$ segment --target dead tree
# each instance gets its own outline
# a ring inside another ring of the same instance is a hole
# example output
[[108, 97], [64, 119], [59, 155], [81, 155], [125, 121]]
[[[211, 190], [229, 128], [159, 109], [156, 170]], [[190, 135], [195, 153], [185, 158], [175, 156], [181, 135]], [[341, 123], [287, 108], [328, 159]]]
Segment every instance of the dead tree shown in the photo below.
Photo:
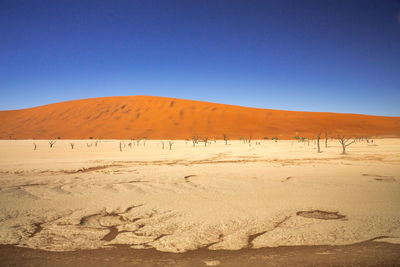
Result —
[[71, 149], [74, 149], [74, 143], [70, 143], [72, 142], [69, 143], [71, 147]]
[[320, 146], [320, 139], [321, 133], [318, 133], [317, 138], [317, 152], [320, 153], [321, 153]]
[[207, 146], [208, 140], [208, 138], [206, 137], [204, 138], [203, 139], [204, 145]]
[[37, 148], [37, 147], [36, 143], [33, 143], [34, 147], [33, 151], [34, 150], [38, 149]]
[[164, 141], [160, 141], [162, 145], [162, 148], [164, 151], [165, 143]]
[[119, 144], [119, 148], [122, 153], [122, 142], [120, 140]]
[[172, 145], [175, 143], [173, 141], [169, 141], [169, 149], [172, 150]]
[[350, 146], [351, 144], [355, 143], [355, 140], [352, 140], [351, 142], [350, 138], [345, 138], [345, 136], [338, 136], [337, 138], [341, 145], [342, 145], [342, 150], [343, 148], [342, 154], [346, 154], [346, 147]]
[[86, 143], [87, 147], [92, 147], [92, 143]]
[[327, 148], [328, 136], [327, 132], [325, 132], [325, 148]]
[[224, 142], [225, 140], [225, 145], [227, 145], [228, 139], [227, 135], [225, 134], [223, 134]]
[[195, 147], [195, 145], [196, 145], [198, 141], [196, 136], [194, 136], [192, 137], [193, 147]]
[[58, 141], [55, 140], [50, 140], [49, 143], [50, 148], [54, 147], [52, 146]]

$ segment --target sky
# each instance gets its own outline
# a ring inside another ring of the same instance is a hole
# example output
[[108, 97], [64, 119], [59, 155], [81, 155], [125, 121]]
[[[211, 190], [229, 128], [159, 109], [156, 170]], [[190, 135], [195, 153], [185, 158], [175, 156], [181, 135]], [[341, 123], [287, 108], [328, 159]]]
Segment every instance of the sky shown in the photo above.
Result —
[[314, 0], [240, 0], [160, 0], [114, 1], [62, 0], [0, 0], [0, 110], [20, 109], [58, 102], [86, 98], [110, 96], [143, 95], [163, 96], [253, 107], [286, 110], [352, 113], [391, 116], [400, 116], [400, 1], [392, 0]]

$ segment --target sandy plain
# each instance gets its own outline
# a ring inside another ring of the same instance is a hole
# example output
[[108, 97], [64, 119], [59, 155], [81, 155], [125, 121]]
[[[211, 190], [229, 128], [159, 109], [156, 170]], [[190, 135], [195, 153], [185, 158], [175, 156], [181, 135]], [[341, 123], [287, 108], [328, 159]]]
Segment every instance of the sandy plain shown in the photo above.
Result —
[[[76, 140], [58, 140], [52, 149], [46, 140], [0, 140], [0, 244], [49, 251], [70, 251], [105, 248], [121, 245], [137, 249], [146, 249], [172, 253], [205, 250], [245, 250], [269, 247], [304, 246], [343, 246], [366, 242], [378, 244], [391, 243], [397, 249], [400, 243], [400, 139], [377, 139], [373, 143], [359, 142], [348, 147], [348, 155], [342, 155], [338, 140], [329, 140], [327, 149], [321, 141], [322, 153], [316, 153], [316, 143], [300, 143], [294, 140], [264, 141], [252, 141], [251, 145], [238, 141], [229, 141], [227, 146], [222, 139], [205, 146], [203, 142], [193, 147], [191, 142], [175, 140], [171, 151], [166, 140], [164, 150], [160, 141], [150, 140], [130, 144], [129, 140], [122, 141], [122, 152], [119, 147], [121, 140]], [[76, 146], [72, 150], [70, 143]]]

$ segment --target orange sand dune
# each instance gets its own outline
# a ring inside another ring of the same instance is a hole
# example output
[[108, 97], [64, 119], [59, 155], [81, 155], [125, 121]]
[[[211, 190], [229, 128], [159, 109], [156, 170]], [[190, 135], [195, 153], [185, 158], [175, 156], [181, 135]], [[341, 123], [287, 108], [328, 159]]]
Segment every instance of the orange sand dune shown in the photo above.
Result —
[[86, 99], [52, 104], [27, 109], [8, 111], [0, 111], [0, 139], [35, 139], [86, 139], [90, 138], [111, 139], [141, 138], [158, 139], [189, 139], [193, 136], [222, 139], [225, 132], [229, 139], [237, 139], [241, 137], [257, 139], [276, 136], [280, 139], [291, 139], [296, 135], [304, 137], [314, 137], [320, 132], [328, 132], [331, 137], [341, 133], [352, 136], [400, 137], [400, 117], [390, 117], [334, 113], [285, 111], [253, 108], [188, 100], [161, 97], [143, 96], [124, 96]]

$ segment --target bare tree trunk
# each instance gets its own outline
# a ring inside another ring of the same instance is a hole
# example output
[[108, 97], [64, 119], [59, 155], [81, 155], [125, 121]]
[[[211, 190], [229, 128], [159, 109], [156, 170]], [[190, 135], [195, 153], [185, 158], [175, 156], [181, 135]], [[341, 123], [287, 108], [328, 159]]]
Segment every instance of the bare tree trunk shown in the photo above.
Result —
[[50, 148], [54, 147], [52, 146], [57, 142], [52, 140], [50, 141], [49, 142]]
[[192, 138], [193, 146], [194, 148], [195, 146], [196, 145], [198, 141], [197, 140], [197, 136], [193, 136]]
[[350, 142], [350, 138], [346, 139], [344, 136], [338, 136], [338, 140], [342, 146], [342, 154], [346, 154], [346, 147], [351, 145], [351, 144], [355, 143], [355, 140], [354, 140]]
[[325, 148], [327, 148], [328, 136], [327, 132], [325, 132]]
[[320, 146], [320, 137], [321, 133], [320, 132], [317, 136], [317, 145], [318, 151], [316, 152], [321, 153]]
[[207, 136], [206, 138], [203, 138], [204, 144], [206, 146], [207, 146], [208, 140]]
[[35, 142], [34, 144], [33, 142], [34, 148], [33, 150], [36, 150], [37, 146]]
[[173, 141], [169, 141], [169, 147], [171, 151], [172, 149], [172, 145], [175, 143]]

